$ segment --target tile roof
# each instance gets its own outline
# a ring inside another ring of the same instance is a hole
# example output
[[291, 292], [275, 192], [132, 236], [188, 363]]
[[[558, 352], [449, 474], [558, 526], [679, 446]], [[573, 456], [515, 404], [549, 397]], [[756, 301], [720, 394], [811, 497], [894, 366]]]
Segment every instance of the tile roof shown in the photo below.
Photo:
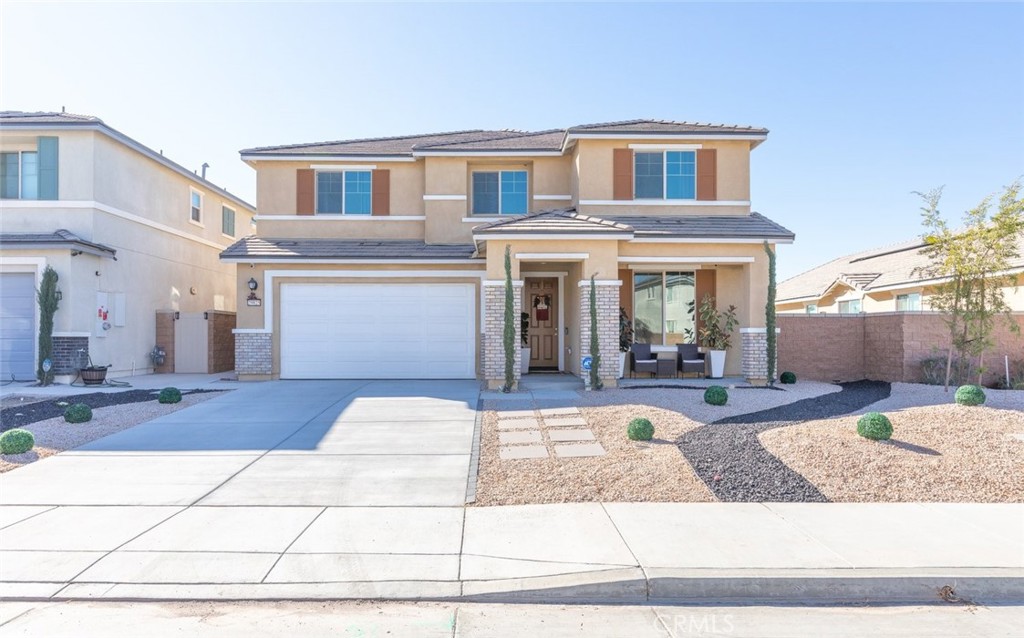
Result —
[[753, 212], [749, 215], [721, 215], [703, 216], [691, 215], [669, 216], [664, 215], [654, 216], [610, 216], [606, 219], [629, 225], [635, 230], [637, 237], [693, 238], [738, 238], [780, 240], [792, 240], [796, 238], [794, 233], [757, 212]]
[[91, 254], [114, 257], [116, 253], [115, 249], [101, 244], [86, 240], [65, 229], [60, 229], [52, 233], [14, 233], [4, 232], [0, 233], [0, 245], [6, 249], [19, 249], [65, 247], [72, 250], [79, 250]]
[[11, 111], [0, 111], [0, 128], [9, 124], [54, 124], [77, 123], [102, 123], [102, 119], [92, 116], [75, 114], [63, 112], [33, 112]]
[[688, 135], [704, 133], [719, 135], [766, 135], [768, 131], [762, 128], [661, 120], [630, 120], [628, 121], [580, 125], [567, 128], [532, 132], [506, 129], [500, 130], [470, 130], [425, 134], [256, 147], [241, 150], [242, 155], [260, 156], [291, 155], [349, 155], [410, 156], [416, 151], [445, 152], [468, 151], [559, 151], [567, 135], [572, 133], [643, 134], [673, 134]]
[[542, 211], [522, 216], [516, 216], [474, 228], [474, 235], [549, 234], [581, 233], [598, 235], [605, 234], [632, 234], [633, 230], [629, 225], [579, 213], [573, 208], [565, 208]]
[[[856, 289], [869, 292], [879, 288], [903, 284], [910, 285], [927, 278], [919, 271], [930, 264], [930, 260], [922, 251], [925, 244], [920, 238], [901, 243], [859, 252], [835, 259], [780, 283], [777, 296], [779, 302], [810, 297], [816, 299], [825, 295], [831, 287], [838, 282]], [[1024, 232], [1018, 240], [1018, 250], [1021, 256], [1011, 262], [1011, 268], [1024, 268]]]
[[247, 236], [230, 246], [221, 253], [221, 258], [234, 260], [257, 259], [388, 259], [397, 261], [411, 259], [470, 259], [475, 251], [474, 244], [429, 244], [415, 240], [363, 240], [341, 239], [276, 239]]

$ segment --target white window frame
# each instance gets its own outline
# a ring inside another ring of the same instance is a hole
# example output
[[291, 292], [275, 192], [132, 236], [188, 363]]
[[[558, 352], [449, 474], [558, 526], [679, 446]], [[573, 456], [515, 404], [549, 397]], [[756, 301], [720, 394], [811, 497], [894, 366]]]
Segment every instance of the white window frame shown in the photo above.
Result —
[[901, 297], [905, 298], [909, 302], [911, 297], [916, 295], [917, 299], [917, 309], [911, 309], [903, 310], [903, 312], [917, 312], [922, 310], [923, 296], [920, 292], [909, 292], [907, 293], [896, 294], [895, 298], [896, 310], [899, 311], [899, 302]]
[[[698, 163], [696, 149], [692, 148], [681, 148], [665, 149], [662, 146], [663, 151], [657, 148], [649, 149], [635, 149], [633, 161], [634, 182], [633, 186], [634, 194], [634, 200], [647, 201], [655, 201], [686, 202], [697, 201], [696, 184], [698, 171], [697, 167]], [[665, 154], [667, 152], [694, 152], [694, 198], [667, 198], [667, 168]], [[662, 183], [662, 196], [659, 198], [647, 197], [638, 198], [635, 193], [636, 189], [635, 181], [636, 179], [636, 153], [654, 154], [656, 153], [661, 155], [662, 172], [663, 185]]]
[[818, 311], [818, 304], [805, 304], [805, 314], [816, 314]]
[[[188, 219], [190, 223], [200, 227], [205, 227], [204, 222], [203, 224], [204, 195], [201, 191], [190, 187], [189, 206], [189, 215]], [[194, 194], [199, 196], [199, 204], [198, 208], [199, 218], [198, 220], [193, 219], [192, 215], [193, 207], [192, 202]]]
[[[237, 211], [235, 208], [226, 205], [222, 203], [222, 215], [221, 232], [222, 236], [233, 239], [237, 237], [237, 230], [238, 226]], [[224, 210], [228, 210], [232, 211], [232, 229], [235, 234], [228, 234], [223, 232], [224, 222]]]
[[[470, 217], [478, 217], [513, 215], [524, 215], [530, 213], [530, 203], [531, 199], [530, 194], [530, 171], [525, 168], [486, 170], [488, 169], [472, 170], [469, 183], [471, 190], [469, 201], [469, 213]], [[522, 172], [526, 173], [526, 190], [527, 200], [526, 204], [527, 208], [525, 213], [503, 213], [502, 208], [502, 172]], [[473, 186], [473, 176], [478, 173], [498, 173], [498, 213], [480, 213], [478, 214], [473, 212], [474, 205], [475, 189]]]
[[[863, 302], [861, 298], [852, 298], [848, 299], [837, 300], [837, 309], [840, 314], [859, 314], [863, 313]], [[842, 308], [842, 304], [851, 304], [855, 302], [858, 304], [858, 310], [854, 312], [852, 311], [844, 311]]]
[[[18, 168], [17, 189], [17, 197], [13, 198], [3, 198], [9, 200], [13, 199], [22, 200], [22, 191], [24, 174], [23, 163], [23, 153], [35, 153], [37, 160], [36, 168], [38, 181], [38, 173], [39, 169], [38, 158], [39, 149], [23, 149], [21, 150], [6, 150], [2, 153], [17, 153], [18, 157]], [[38, 201], [38, 186], [37, 189], [37, 196], [36, 200], [26, 200], [29, 201]]]
[[[347, 167], [338, 169], [316, 169], [314, 177], [314, 216], [324, 215], [330, 217], [349, 215], [353, 217], [362, 217], [369, 218], [373, 216], [373, 168], [363, 167]], [[346, 210], [346, 183], [345, 174], [351, 172], [370, 173], [370, 190], [371, 204], [369, 213], [348, 213]], [[336, 173], [341, 174], [341, 213], [321, 213], [319, 210], [319, 175], [322, 173]]]

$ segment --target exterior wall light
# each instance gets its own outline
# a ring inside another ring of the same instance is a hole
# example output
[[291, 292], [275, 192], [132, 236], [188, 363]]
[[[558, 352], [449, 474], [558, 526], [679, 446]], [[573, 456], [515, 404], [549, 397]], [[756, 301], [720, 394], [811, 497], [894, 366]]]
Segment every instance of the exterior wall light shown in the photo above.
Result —
[[258, 283], [254, 278], [250, 278], [248, 282], [248, 288], [252, 291], [254, 291], [258, 289]]

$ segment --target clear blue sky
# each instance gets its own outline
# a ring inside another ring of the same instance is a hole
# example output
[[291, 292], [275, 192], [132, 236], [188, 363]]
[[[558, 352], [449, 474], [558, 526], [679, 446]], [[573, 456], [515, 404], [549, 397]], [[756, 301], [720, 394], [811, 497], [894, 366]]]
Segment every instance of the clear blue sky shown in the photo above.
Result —
[[57, 110], [91, 114], [192, 169], [208, 161], [212, 180], [254, 201], [255, 173], [238, 160], [237, 150], [251, 146], [471, 128], [539, 129], [641, 117], [766, 126], [772, 134], [752, 155], [753, 207], [797, 232], [797, 243], [780, 251], [780, 278], [788, 277], [835, 256], [919, 235], [918, 200], [910, 192], [946, 185], [943, 210], [953, 218], [1024, 172], [1024, 4], [673, 4], [451, 5], [253, 4], [57, 4], [4, 2], [0, 11], [0, 109]]

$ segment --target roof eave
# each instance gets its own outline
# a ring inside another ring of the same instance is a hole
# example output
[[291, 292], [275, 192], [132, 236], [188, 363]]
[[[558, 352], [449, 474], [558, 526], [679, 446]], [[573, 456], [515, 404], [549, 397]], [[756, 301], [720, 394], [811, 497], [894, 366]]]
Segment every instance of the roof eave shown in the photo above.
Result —
[[63, 240], [20, 242], [5, 242], [0, 239], [0, 247], [4, 250], [68, 250], [74, 253], [88, 254], [93, 256], [110, 258], [116, 260], [116, 250], [106, 246], [85, 241]]

